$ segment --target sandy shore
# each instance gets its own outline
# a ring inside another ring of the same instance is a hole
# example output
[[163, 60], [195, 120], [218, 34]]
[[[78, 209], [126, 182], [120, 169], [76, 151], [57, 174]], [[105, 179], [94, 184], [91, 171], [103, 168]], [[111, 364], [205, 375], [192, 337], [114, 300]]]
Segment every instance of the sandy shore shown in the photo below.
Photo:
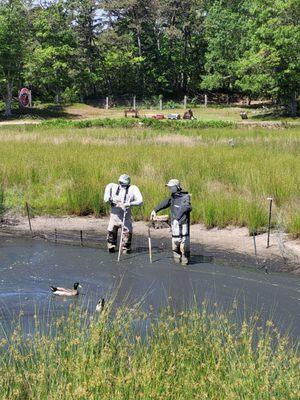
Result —
[[[287, 234], [280, 232], [272, 232], [270, 239], [270, 247], [266, 249], [267, 237], [267, 233], [256, 236], [257, 258], [255, 257], [254, 250], [253, 238], [249, 236], [247, 228], [230, 227], [225, 229], [215, 229], [207, 230], [202, 224], [196, 224], [191, 226], [191, 237], [192, 247], [197, 248], [198, 252], [205, 256], [211, 256], [234, 263], [236, 262], [251, 266], [252, 265], [267, 266], [271, 270], [290, 271], [300, 275], [300, 240], [292, 240]], [[31, 222], [33, 231], [43, 232], [47, 233], [52, 232], [56, 229], [63, 232], [82, 230], [86, 232], [95, 233], [105, 235], [108, 221], [108, 218], [78, 217], [69, 216], [63, 217], [49, 217], [44, 216], [33, 218]], [[0, 226], [0, 233], [12, 235], [15, 234], [28, 234], [29, 230], [28, 221], [26, 217], [19, 215], [6, 215]], [[170, 232], [167, 227], [166, 229], [151, 229], [151, 234], [154, 241], [163, 240], [170, 238]], [[139, 221], [134, 223], [134, 233], [139, 236], [146, 237], [148, 229], [145, 222]]]

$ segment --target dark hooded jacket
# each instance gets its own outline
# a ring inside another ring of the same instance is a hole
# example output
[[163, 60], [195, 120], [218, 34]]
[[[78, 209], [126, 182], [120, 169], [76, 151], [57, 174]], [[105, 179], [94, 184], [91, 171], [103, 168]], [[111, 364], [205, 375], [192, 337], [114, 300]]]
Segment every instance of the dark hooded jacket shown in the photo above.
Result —
[[190, 199], [190, 194], [185, 191], [179, 190], [178, 192], [174, 193], [168, 198], [164, 200], [160, 203], [154, 209], [155, 212], [158, 212], [171, 206], [171, 221], [178, 220], [180, 225], [185, 224], [190, 222], [190, 213], [192, 210]]

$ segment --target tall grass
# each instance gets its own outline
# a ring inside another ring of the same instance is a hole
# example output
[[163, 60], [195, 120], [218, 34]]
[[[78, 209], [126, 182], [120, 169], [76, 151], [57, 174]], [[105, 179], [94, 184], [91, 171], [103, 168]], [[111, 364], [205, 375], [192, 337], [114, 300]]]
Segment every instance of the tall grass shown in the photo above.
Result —
[[37, 214], [105, 214], [109, 211], [102, 199], [103, 191], [106, 184], [117, 179], [121, 173], [126, 172], [132, 176], [133, 183], [139, 186], [144, 196], [144, 206], [142, 212], [136, 209], [135, 218], [147, 217], [154, 206], [168, 193], [164, 188], [165, 182], [172, 177], [178, 177], [191, 193], [193, 206], [192, 222], [202, 221], [209, 227], [224, 227], [228, 225], [248, 226], [251, 231], [264, 229], [267, 223], [268, 204], [266, 198], [270, 195], [274, 197], [274, 224], [277, 217], [284, 222], [284, 227], [296, 237], [300, 236], [299, 221], [300, 177], [300, 128], [282, 130], [254, 129], [171, 129], [167, 128], [159, 130], [145, 127], [115, 128], [94, 128], [77, 129], [73, 127], [60, 128], [46, 127], [10, 127], [0, 131], [0, 178], [5, 191], [5, 206], [17, 210], [23, 210], [25, 200], [29, 202]]
[[112, 314], [109, 309], [103, 314], [90, 320], [88, 314], [75, 308], [70, 310], [69, 314], [53, 322], [52, 335], [47, 335], [36, 327], [35, 333], [24, 340], [20, 326], [16, 328], [11, 337], [0, 341], [0, 398], [8, 400], [93, 399], [111, 400], [126, 399], [208, 399], [212, 400], [233, 399], [257, 399], [266, 400], [298, 399], [300, 391], [299, 360], [297, 350], [291, 347], [287, 337], [281, 337], [268, 320], [266, 330], [258, 327], [257, 316], [240, 324], [232, 323], [230, 314], [210, 314], [205, 307], [201, 313], [197, 309], [176, 314], [170, 309], [162, 310], [158, 316], [150, 316], [137, 311], [131, 311], [123, 307]]

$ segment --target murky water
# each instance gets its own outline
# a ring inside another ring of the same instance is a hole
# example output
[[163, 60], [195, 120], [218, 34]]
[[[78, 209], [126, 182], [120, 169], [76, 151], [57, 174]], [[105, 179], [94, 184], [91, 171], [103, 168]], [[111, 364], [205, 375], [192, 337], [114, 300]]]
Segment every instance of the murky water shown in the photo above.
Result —
[[[116, 262], [117, 255], [111, 255], [99, 249], [84, 248], [52, 244], [39, 240], [0, 238], [0, 325], [8, 330], [13, 318], [22, 313], [21, 317], [26, 326], [34, 326], [34, 314], [38, 312], [41, 322], [47, 324], [53, 315], [64, 312], [70, 304], [76, 303], [93, 312], [99, 297], [109, 297], [112, 293], [116, 293], [116, 304], [126, 302], [130, 305], [142, 300], [142, 305], [146, 310], [150, 304], [157, 309], [171, 301], [176, 309], [192, 306], [196, 300], [200, 305], [204, 299], [212, 304], [217, 303], [225, 309], [232, 307], [233, 302], [236, 304], [241, 317], [259, 311], [263, 320], [272, 319], [282, 332], [290, 331], [295, 338], [300, 336], [300, 278], [292, 275], [280, 273], [267, 274], [248, 268], [234, 267], [209, 263], [200, 256], [194, 256], [191, 265], [186, 268], [173, 264], [170, 253], [166, 252], [154, 252], [154, 262], [150, 265], [146, 251], [124, 256], [120, 263]], [[80, 296], [73, 298], [58, 298], [52, 295], [49, 285], [71, 287], [76, 280], [83, 286]]]

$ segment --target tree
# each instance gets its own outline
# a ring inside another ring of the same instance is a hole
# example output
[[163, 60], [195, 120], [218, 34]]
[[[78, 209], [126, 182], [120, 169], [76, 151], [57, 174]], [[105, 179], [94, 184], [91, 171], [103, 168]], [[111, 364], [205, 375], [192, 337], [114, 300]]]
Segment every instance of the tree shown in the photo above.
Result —
[[28, 82], [36, 87], [39, 91], [50, 95], [54, 95], [56, 102], [60, 101], [62, 93], [69, 88], [73, 88], [75, 84], [76, 68], [76, 43], [74, 30], [71, 25], [71, 14], [64, 1], [60, 0], [58, 2], [46, 4], [45, 8], [40, 6], [34, 7], [31, 12], [31, 40], [30, 49], [26, 62], [26, 77]]
[[6, 107], [5, 108], [5, 115], [10, 117], [12, 109], [13, 92], [21, 78], [26, 45], [26, 39], [28, 26], [27, 23], [27, 15], [25, 7], [22, 1], [16, 0], [0, 1], [0, 85], [3, 87], [5, 94], [4, 98]]
[[251, 18], [248, 24], [248, 29], [251, 34], [251, 38], [249, 50], [245, 53], [238, 64], [238, 68], [239, 78], [238, 85], [243, 91], [247, 91], [257, 96], [271, 97], [281, 103], [289, 103], [290, 116], [296, 116], [297, 108], [297, 94], [300, 88], [300, 4], [299, 0], [254, 0], [250, 10], [251, 14]]
[[205, 73], [201, 84], [201, 88], [212, 90], [217, 90], [232, 91], [236, 89], [237, 73], [236, 64], [247, 47], [248, 38], [247, 25], [247, 1], [241, 0], [230, 0], [232, 1], [217, 0], [208, 8], [205, 20], [205, 36], [207, 43], [207, 50], [205, 56]]
[[76, 45], [76, 71], [75, 84], [82, 98], [91, 94], [96, 94], [96, 86], [101, 80], [101, 72], [99, 75], [99, 61], [101, 57], [98, 44], [98, 39], [102, 26], [102, 21], [99, 10], [99, 0], [68, 0], [67, 4], [72, 15], [72, 26], [74, 30]]

